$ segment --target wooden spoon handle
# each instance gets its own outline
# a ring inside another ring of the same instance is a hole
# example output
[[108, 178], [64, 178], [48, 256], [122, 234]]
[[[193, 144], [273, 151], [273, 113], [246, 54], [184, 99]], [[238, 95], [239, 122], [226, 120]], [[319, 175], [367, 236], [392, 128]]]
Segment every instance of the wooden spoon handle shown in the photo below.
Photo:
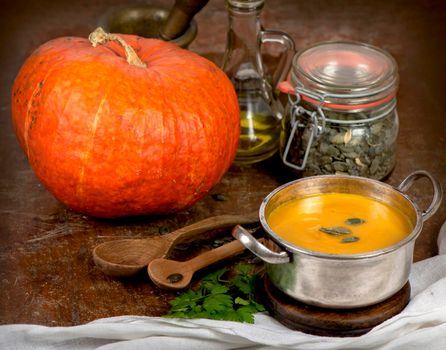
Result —
[[259, 220], [257, 211], [244, 215], [223, 215], [211, 217], [205, 219], [190, 225], [181, 228], [164, 236], [164, 240], [171, 242], [169, 249], [165, 253], [163, 257], [167, 256], [177, 243], [184, 241], [197, 236], [198, 234], [206, 232], [212, 229], [216, 229], [234, 226], [237, 224], [246, 224], [255, 223]]
[[244, 251], [245, 247], [237, 239], [231, 242], [223, 245], [219, 247], [203, 253], [187, 261], [188, 269], [190, 271], [197, 271], [205, 267], [217, 262], [236, 255]]

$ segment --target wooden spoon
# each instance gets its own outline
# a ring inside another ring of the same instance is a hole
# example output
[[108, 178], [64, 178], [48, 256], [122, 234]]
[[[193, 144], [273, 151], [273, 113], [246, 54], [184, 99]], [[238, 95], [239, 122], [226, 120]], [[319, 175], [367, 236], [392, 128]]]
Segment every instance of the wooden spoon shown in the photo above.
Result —
[[195, 257], [187, 261], [181, 262], [162, 258], [154, 259], [149, 263], [147, 271], [152, 281], [159, 287], [163, 289], [175, 290], [185, 288], [190, 284], [193, 274], [197, 271], [211, 264], [236, 255], [244, 251], [245, 247], [238, 240], [234, 240], [217, 248], [210, 250]]
[[104, 242], [95, 247], [92, 253], [94, 262], [105, 274], [115, 277], [128, 277], [134, 275], [140, 271], [154, 259], [159, 258], [166, 257], [177, 243], [193, 238], [209, 230], [233, 226], [237, 224], [246, 224], [258, 222], [258, 212], [253, 212], [246, 215], [223, 215], [208, 218], [165, 235], [141, 239], [122, 239]]

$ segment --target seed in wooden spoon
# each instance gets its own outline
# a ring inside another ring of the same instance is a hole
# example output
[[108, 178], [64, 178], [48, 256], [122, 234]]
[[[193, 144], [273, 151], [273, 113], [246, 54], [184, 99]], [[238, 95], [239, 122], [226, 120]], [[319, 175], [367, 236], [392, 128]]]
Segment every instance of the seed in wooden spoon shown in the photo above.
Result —
[[174, 273], [176, 274], [172, 274], [167, 277], [167, 281], [170, 283], [177, 283], [183, 280], [183, 275], [178, 273]]

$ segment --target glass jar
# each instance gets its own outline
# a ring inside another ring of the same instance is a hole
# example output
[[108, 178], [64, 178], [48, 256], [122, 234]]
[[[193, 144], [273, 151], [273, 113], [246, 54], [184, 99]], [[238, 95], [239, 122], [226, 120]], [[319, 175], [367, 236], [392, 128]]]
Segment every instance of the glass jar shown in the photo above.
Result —
[[[279, 148], [279, 140], [281, 129], [281, 120], [283, 116], [283, 107], [277, 98], [276, 89], [278, 82], [284, 79], [291, 65], [291, 61], [295, 52], [293, 39], [284, 32], [269, 30], [265, 30], [262, 26], [260, 17], [264, 4], [264, 0], [226, 0], [229, 20], [229, 26], [227, 34], [227, 43], [222, 68], [231, 80], [237, 93], [240, 110], [240, 137], [235, 162], [247, 164], [262, 161], [273, 155]], [[265, 75], [265, 69], [261, 52], [265, 43], [273, 43], [283, 48], [274, 72], [270, 78]]]
[[392, 56], [385, 51], [370, 45], [354, 42], [323, 42], [298, 52], [294, 58], [289, 80], [280, 84], [280, 90], [288, 94], [288, 102], [285, 118], [283, 118], [280, 147], [283, 162], [303, 176], [330, 174], [347, 174], [366, 177], [380, 180], [387, 176], [394, 167], [396, 158], [396, 146], [399, 127], [399, 122], [396, 107], [396, 95], [399, 81], [397, 65]]

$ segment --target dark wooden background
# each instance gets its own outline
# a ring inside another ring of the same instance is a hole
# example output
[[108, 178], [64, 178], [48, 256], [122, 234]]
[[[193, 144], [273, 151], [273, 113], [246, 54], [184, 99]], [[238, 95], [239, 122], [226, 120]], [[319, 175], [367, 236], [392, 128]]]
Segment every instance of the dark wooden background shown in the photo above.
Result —
[[[84, 323], [97, 318], [126, 314], [143, 315], [161, 315], [168, 310], [167, 301], [175, 294], [160, 291], [143, 275], [130, 280], [115, 280], [104, 275], [96, 268], [91, 258], [91, 250], [96, 244], [115, 237], [141, 237], [155, 235], [164, 230], [172, 230], [215, 214], [248, 212], [257, 209], [263, 197], [280, 184], [291, 178], [277, 157], [255, 166], [233, 167], [209, 195], [188, 210], [169, 216], [111, 220], [94, 219], [72, 212], [56, 201], [36, 179], [17, 143], [11, 124], [10, 92], [13, 80], [25, 58], [39, 45], [55, 37], [70, 35], [86, 37], [96, 26], [101, 15], [112, 6], [131, 3], [123, 0], [2, 0], [0, 6], [0, 158], [0, 323], [33, 323], [49, 325], [72, 325]], [[399, 65], [401, 79], [398, 101], [400, 129], [397, 167], [386, 181], [395, 186], [412, 171], [425, 168], [446, 185], [446, 3], [440, 0], [416, 1], [392, 0], [363, 1], [359, 0], [268, 0], [262, 18], [266, 28], [285, 30], [295, 39], [298, 49], [321, 40], [345, 39], [366, 42], [386, 49], [395, 57]], [[227, 17], [223, 0], [212, 0], [198, 16], [199, 34], [190, 48], [220, 64], [226, 41]], [[414, 249], [416, 262], [437, 254], [436, 240], [439, 229], [446, 218], [446, 204], [443, 203], [436, 215], [426, 222]], [[420, 181], [410, 192], [422, 208], [429, 204], [432, 191], [426, 181]], [[209, 248], [209, 241], [205, 237], [194, 245], [194, 252]], [[173, 1], [158, 1], [146, 2], [171, 7]], [[184, 253], [176, 251], [176, 258], [185, 258]], [[225, 200], [216, 200], [216, 194], [222, 195]], [[217, 234], [229, 236], [229, 231]]]

